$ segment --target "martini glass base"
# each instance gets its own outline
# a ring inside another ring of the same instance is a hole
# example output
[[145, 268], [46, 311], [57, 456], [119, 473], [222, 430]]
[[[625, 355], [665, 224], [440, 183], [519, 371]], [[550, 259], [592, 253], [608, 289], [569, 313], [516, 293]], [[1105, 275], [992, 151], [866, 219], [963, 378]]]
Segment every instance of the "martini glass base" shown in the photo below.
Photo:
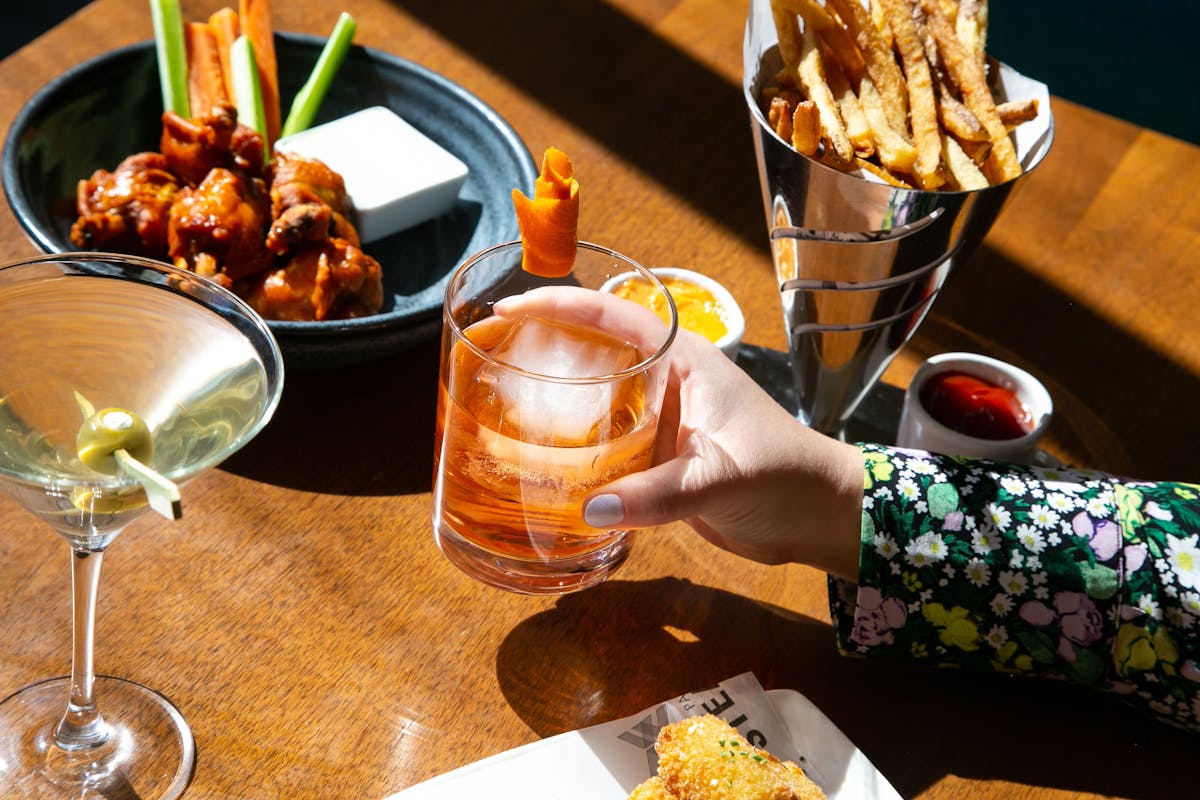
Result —
[[103, 798], [107, 800], [167, 800], [181, 795], [191, 779], [195, 761], [194, 739], [186, 722], [173, 704], [157, 692], [134, 682], [110, 676], [96, 676], [95, 693], [110, 734], [104, 744], [72, 750], [61, 749], [54, 741], [54, 730], [63, 715], [70, 692], [70, 677], [51, 678], [25, 687], [0, 702], [0, 796], [7, 798]]

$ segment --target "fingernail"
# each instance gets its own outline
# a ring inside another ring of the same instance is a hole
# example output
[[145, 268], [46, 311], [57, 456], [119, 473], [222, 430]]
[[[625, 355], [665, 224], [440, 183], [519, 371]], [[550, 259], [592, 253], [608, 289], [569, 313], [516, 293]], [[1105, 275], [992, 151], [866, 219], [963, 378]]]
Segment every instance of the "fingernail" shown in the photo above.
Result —
[[615, 494], [601, 494], [590, 499], [586, 504], [584, 510], [584, 520], [590, 526], [598, 528], [610, 527], [620, 522], [624, 516], [624, 508], [620, 497]]

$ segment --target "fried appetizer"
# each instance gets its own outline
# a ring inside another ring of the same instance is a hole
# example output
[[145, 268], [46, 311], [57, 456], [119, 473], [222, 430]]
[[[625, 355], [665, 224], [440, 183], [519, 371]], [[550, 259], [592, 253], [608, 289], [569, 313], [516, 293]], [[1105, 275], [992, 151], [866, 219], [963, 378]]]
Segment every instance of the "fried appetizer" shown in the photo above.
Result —
[[[798, 152], [842, 171], [862, 170], [894, 186], [930, 190], [973, 191], [1013, 179], [1022, 173], [1010, 131], [1039, 114], [1034, 98], [1014, 101], [992, 94], [996, 68], [986, 56], [987, 0], [770, 0], [782, 69], [760, 97], [772, 129]], [[816, 114], [799, 110], [804, 102], [813, 103]]]
[[112, 172], [97, 169], [89, 179], [79, 181], [77, 188], [77, 210], [80, 215], [70, 231], [71, 243], [82, 249], [97, 249], [160, 257], [167, 249], [169, 212], [179, 192], [181, 182], [169, 171], [165, 157], [158, 153], [146, 152], [129, 156]]
[[637, 794], [646, 784], [636, 790], [634, 795], [645, 798], [670, 797], [679, 800], [823, 800], [824, 794], [795, 763], [781, 761], [766, 751], [749, 745], [732, 726], [710, 714], [686, 719], [661, 728], [655, 747], [659, 755], [658, 775], [666, 794]]
[[662, 779], [657, 776], [653, 776], [645, 781], [634, 789], [628, 800], [674, 800], [674, 796], [667, 791], [663, 783]]
[[302, 249], [282, 268], [265, 270], [234, 286], [234, 290], [265, 319], [294, 321], [356, 318], [378, 313], [383, 301], [382, 270], [377, 261], [350, 242], [335, 238]]

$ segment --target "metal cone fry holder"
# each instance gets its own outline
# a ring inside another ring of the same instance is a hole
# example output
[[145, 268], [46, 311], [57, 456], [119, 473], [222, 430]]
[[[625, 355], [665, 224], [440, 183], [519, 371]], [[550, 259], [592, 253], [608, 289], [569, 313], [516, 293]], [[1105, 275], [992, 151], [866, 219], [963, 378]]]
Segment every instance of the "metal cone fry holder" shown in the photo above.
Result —
[[1000, 79], [1010, 97], [1038, 97], [1040, 117], [1017, 129], [1017, 150], [1024, 174], [1005, 183], [970, 192], [939, 192], [897, 188], [858, 175], [845, 173], [801, 155], [774, 133], [758, 103], [761, 86], [781, 69], [769, 0], [752, 0], [746, 29], [743, 89], [747, 102], [797, 398], [797, 417], [815, 429], [842, 439], [847, 421], [927, 314], [949, 273], [976, 250], [1015, 189], [1048, 152], [1054, 135], [1047, 88], [1001, 65]]

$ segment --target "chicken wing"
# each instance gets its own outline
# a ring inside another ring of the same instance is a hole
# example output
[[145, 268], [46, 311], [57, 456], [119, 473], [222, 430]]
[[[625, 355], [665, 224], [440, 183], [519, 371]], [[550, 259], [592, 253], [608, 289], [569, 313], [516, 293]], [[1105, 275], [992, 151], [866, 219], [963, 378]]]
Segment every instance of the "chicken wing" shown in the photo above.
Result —
[[236, 289], [259, 314], [267, 319], [299, 321], [354, 318], [377, 313], [383, 303], [382, 272], [379, 264], [354, 244], [341, 239], [331, 239], [323, 243], [306, 247], [296, 254], [286, 266], [253, 278]]
[[79, 215], [70, 232], [71, 242], [81, 249], [102, 249], [160, 258], [164, 257], [167, 251], [169, 210], [179, 191], [179, 182], [168, 169], [166, 159], [161, 154], [149, 152], [132, 155], [123, 160], [113, 172], [98, 170], [88, 179], [80, 181], [77, 186], [77, 211]]
[[341, 176], [319, 160], [307, 158], [288, 152], [281, 152], [276, 155], [270, 193], [271, 197], [273, 222], [267, 238], [267, 247], [275, 253], [284, 253], [304, 243], [321, 242], [330, 238], [339, 238], [358, 247], [360, 238], [352, 222], [353, 207]]
[[237, 281], [273, 266], [274, 257], [265, 247], [265, 237], [269, 222], [269, 199], [263, 180], [222, 168], [213, 168], [196, 188], [184, 187], [171, 209], [168, 230], [169, 255], [179, 266], [215, 280], [229, 288]]
[[162, 115], [163, 128], [160, 143], [160, 148], [171, 171], [193, 187], [200, 184], [214, 167], [241, 171], [255, 177], [263, 177], [265, 168], [262, 136], [246, 127], [238, 124], [236, 110], [226, 106], [218, 106], [206, 115], [188, 119], [169, 111]]

